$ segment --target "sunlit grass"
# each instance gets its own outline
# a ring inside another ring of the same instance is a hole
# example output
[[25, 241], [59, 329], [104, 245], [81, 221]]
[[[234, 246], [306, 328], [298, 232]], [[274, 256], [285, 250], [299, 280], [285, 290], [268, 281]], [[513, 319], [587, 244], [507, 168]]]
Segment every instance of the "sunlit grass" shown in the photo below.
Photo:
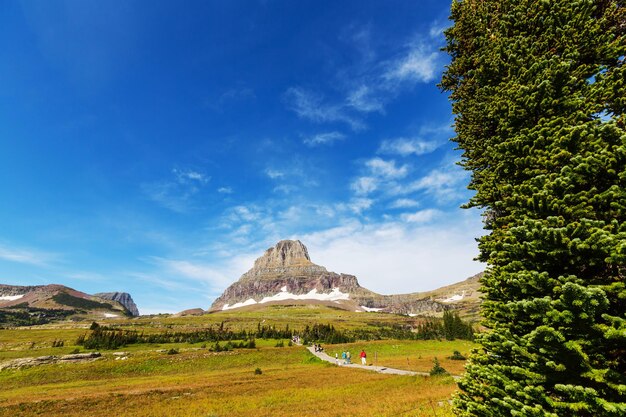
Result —
[[[457, 387], [451, 378], [410, 377], [380, 374], [362, 370], [344, 368], [321, 362], [300, 346], [275, 347], [277, 341], [257, 339], [257, 348], [215, 353], [208, 351], [212, 343], [133, 344], [117, 350], [128, 352], [127, 360], [116, 359], [112, 351], [102, 351], [103, 359], [92, 362], [56, 364], [18, 370], [0, 371], [0, 416], [179, 416], [183, 417], [234, 416], [393, 416], [452, 416], [448, 402]], [[409, 318], [394, 315], [353, 313], [315, 306], [270, 308], [262, 312], [227, 312], [196, 317], [160, 317], [103, 321], [99, 323], [147, 332], [191, 330], [225, 322], [226, 327], [255, 329], [258, 323], [294, 328], [317, 323], [331, 323], [339, 329], [364, 328], [376, 323], [399, 323]], [[354, 362], [362, 348], [367, 351], [369, 364], [377, 361], [376, 365], [428, 372], [432, 366], [432, 359], [437, 356], [444, 367], [453, 374], [462, 373], [463, 361], [450, 361], [446, 359], [455, 349], [467, 354], [473, 345], [464, 341], [403, 341], [388, 340], [325, 346], [329, 355], [350, 348]], [[25, 329], [0, 330], [0, 361], [21, 357], [65, 354], [73, 351], [76, 338], [87, 331], [90, 323], [68, 323]], [[65, 347], [51, 348], [53, 340], [64, 340]], [[176, 348], [180, 354], [166, 355], [169, 348]], [[256, 368], [263, 370], [261, 376], [254, 373]]]

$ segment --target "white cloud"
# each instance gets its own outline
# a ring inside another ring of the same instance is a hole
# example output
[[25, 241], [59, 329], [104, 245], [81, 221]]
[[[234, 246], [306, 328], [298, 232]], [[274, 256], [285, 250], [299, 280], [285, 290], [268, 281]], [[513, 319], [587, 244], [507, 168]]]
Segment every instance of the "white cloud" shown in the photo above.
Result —
[[364, 113], [375, 112], [384, 113], [384, 106], [383, 99], [378, 92], [374, 89], [365, 85], [361, 85], [351, 92], [349, 94], [346, 99], [348, 105], [357, 110]]
[[302, 118], [320, 123], [335, 122], [342, 122], [347, 124], [354, 130], [362, 130], [365, 126], [362, 121], [349, 114], [343, 104], [330, 104], [324, 103], [323, 97], [315, 93], [299, 87], [290, 87], [285, 94], [285, 98], [291, 109]]
[[0, 259], [3, 260], [17, 263], [34, 265], [39, 266], [46, 266], [58, 256], [54, 254], [37, 250], [2, 246], [0, 246]]
[[284, 184], [277, 186], [274, 189], [273, 188], [274, 192], [279, 192], [285, 194], [289, 194], [298, 190], [298, 187], [294, 185]]
[[230, 187], [219, 187], [217, 191], [222, 194], [231, 194], [234, 192], [232, 188]]
[[183, 170], [175, 168], [171, 171], [177, 178], [180, 183], [186, 183], [190, 181], [195, 181], [200, 183], [205, 184], [210, 180], [210, 177], [204, 174], [197, 171], [191, 170]]
[[429, 37], [432, 39], [441, 39], [443, 42], [443, 38], [444, 32], [450, 25], [448, 21], [442, 22], [435, 21], [437, 22], [433, 22], [429, 31]]
[[464, 212], [459, 215], [440, 217], [447, 221], [431, 225], [416, 224], [412, 225], [390, 222], [366, 225], [352, 220], [341, 227], [316, 232], [301, 236], [301, 240], [308, 248], [313, 262], [325, 266], [331, 271], [356, 275], [361, 285], [371, 290], [386, 294], [395, 293], [405, 293], [430, 290], [462, 280], [484, 269], [484, 265], [472, 260], [478, 255], [477, 245], [474, 238], [483, 234], [481, 217], [475, 212]]
[[269, 178], [274, 179], [280, 178], [285, 176], [285, 173], [281, 171], [269, 168], [264, 171]]
[[426, 175], [418, 179], [407, 184], [397, 184], [388, 190], [391, 195], [405, 195], [420, 191], [433, 195], [441, 201], [452, 201], [461, 197], [465, 192], [465, 185], [467, 182], [467, 173], [462, 168], [455, 166], [450, 167], [446, 167], [433, 170]]
[[427, 223], [432, 221], [433, 219], [442, 214], [441, 211], [434, 209], [426, 209], [422, 210], [412, 213], [406, 213], [401, 215], [402, 220], [406, 222], [413, 223]]
[[261, 213], [259, 209], [253, 206], [247, 207], [249, 206], [240, 205], [232, 208], [231, 215], [231, 219], [234, 215], [237, 220], [249, 222], [251, 221], [255, 221], [263, 217], [263, 213]]
[[329, 145], [337, 141], [344, 140], [346, 135], [336, 131], [331, 132], [320, 133], [304, 139], [303, 143], [310, 146], [325, 145]]
[[396, 167], [395, 161], [391, 160], [387, 161], [380, 158], [376, 157], [365, 162], [365, 164], [373, 175], [387, 179], [396, 178], [402, 178], [406, 176], [408, 172], [408, 166], [404, 165], [400, 167]]
[[420, 203], [416, 201], [411, 199], [410, 199], [403, 198], [395, 200], [392, 204], [391, 202], [390, 208], [412, 208], [417, 207], [421, 204]]
[[443, 142], [431, 140], [424, 140], [417, 138], [398, 138], [385, 140], [381, 144], [378, 151], [379, 153], [390, 154], [395, 154], [403, 156], [416, 155], [421, 155], [433, 152], [435, 150], [442, 145]]
[[427, 47], [422, 44], [414, 46], [402, 57], [390, 63], [387, 70], [383, 76], [385, 80], [396, 83], [399, 82], [429, 82], [434, 80], [439, 66], [438, 59], [439, 53], [431, 47]]
[[351, 185], [351, 189], [358, 195], [365, 195], [370, 193], [376, 190], [378, 186], [378, 181], [376, 178], [367, 176], [368, 177], [360, 177], [353, 181]]

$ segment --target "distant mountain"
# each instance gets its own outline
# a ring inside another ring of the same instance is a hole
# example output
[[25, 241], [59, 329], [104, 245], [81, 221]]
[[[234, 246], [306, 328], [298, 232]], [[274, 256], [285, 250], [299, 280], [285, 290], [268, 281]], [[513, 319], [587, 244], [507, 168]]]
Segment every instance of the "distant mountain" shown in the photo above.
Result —
[[98, 297], [106, 300], [110, 300], [118, 302], [126, 308], [130, 312], [132, 316], [140, 316], [139, 311], [130, 294], [125, 292], [107, 292], [103, 293], [97, 293], [93, 296]]
[[377, 311], [413, 315], [437, 315], [450, 308], [470, 294], [475, 294], [477, 289], [469, 290], [470, 284], [465, 291], [458, 294], [455, 288], [437, 293], [433, 292], [396, 295], [381, 295], [360, 286], [356, 277], [352, 275], [330, 272], [324, 267], [314, 264], [310, 259], [307, 248], [300, 241], [284, 240], [279, 242], [273, 247], [266, 250], [264, 254], [255, 261], [253, 268], [241, 276], [240, 279], [227, 288], [224, 292], [210, 307], [210, 311], [215, 311], [271, 304], [315, 303], [328, 305], [352, 311]]
[[35, 286], [17, 286], [0, 284], [0, 318], [23, 317], [30, 315], [44, 316], [50, 318], [64, 318], [76, 314], [89, 315], [95, 318], [107, 318], [138, 315], [138, 311], [130, 295], [126, 293], [106, 293], [100, 296], [87, 294], [65, 286], [56, 284]]

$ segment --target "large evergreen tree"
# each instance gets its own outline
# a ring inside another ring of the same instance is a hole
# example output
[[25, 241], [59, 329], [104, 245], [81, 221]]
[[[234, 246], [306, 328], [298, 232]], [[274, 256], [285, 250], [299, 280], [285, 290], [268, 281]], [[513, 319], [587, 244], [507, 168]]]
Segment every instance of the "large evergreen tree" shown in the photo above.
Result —
[[485, 297], [482, 310], [487, 332], [478, 338], [482, 346], [471, 357], [454, 404], [460, 416], [626, 416], [626, 116], [626, 10], [624, 0], [462, 0], [453, 2], [451, 16], [454, 24], [446, 33], [451, 62], [442, 80], [443, 89], [450, 92], [456, 119], [456, 142], [464, 152], [463, 164], [472, 174], [470, 188], [477, 191], [467, 206], [483, 208], [486, 235], [479, 239], [480, 258], [488, 264], [488, 270], [481, 282]]

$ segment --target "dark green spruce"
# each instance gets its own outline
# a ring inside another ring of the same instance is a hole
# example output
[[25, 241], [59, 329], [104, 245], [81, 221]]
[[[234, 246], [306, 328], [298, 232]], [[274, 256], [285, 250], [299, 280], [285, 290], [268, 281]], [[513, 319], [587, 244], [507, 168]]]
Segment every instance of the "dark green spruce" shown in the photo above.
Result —
[[485, 298], [482, 311], [487, 332], [477, 337], [481, 347], [471, 357], [455, 403], [458, 416], [626, 416], [626, 135], [624, 110], [626, 106], [626, 5], [625, 1], [556, 0], [454, 0], [451, 13], [453, 26], [446, 31], [448, 53], [452, 59], [440, 84], [450, 95], [455, 115], [456, 142], [464, 153], [462, 165], [473, 174], [469, 187], [477, 193], [466, 206], [483, 208], [486, 235], [479, 239], [480, 259], [488, 263], [488, 270], [481, 282]]

